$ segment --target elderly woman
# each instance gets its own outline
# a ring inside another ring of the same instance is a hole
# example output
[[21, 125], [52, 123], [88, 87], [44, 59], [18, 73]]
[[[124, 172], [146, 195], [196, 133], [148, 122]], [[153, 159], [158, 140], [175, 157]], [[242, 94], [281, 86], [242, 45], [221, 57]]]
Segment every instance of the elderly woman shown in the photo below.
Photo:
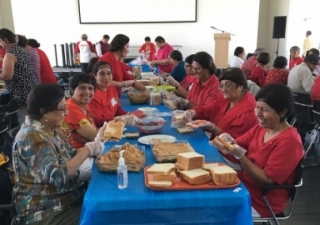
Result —
[[128, 36], [121, 34], [119, 34], [115, 36], [111, 42], [111, 46], [110, 51], [109, 51], [101, 57], [100, 57], [98, 61], [103, 61], [108, 63], [109, 64], [112, 71], [113, 78], [112, 83], [117, 89], [118, 96], [120, 96], [123, 87], [127, 87], [132, 86], [139, 90], [143, 91], [146, 90], [144, 86], [138, 82], [134, 82], [134, 77], [129, 74], [128, 73], [126, 69], [122, 64], [120, 60], [126, 56], [129, 50], [129, 40], [130, 40]]
[[[220, 88], [222, 92], [218, 97], [216, 101], [204, 106], [200, 106], [194, 107], [190, 110], [185, 111], [184, 118], [189, 121], [193, 119], [206, 120], [206, 123], [202, 124], [200, 127], [211, 133], [211, 139], [223, 133], [230, 133], [235, 139], [245, 133], [258, 123], [254, 116], [254, 110], [256, 102], [253, 95], [247, 91], [247, 81], [245, 75], [241, 69], [233, 67], [235, 68], [228, 68], [222, 73], [220, 81]], [[228, 154], [224, 156], [229, 165], [239, 170], [239, 162]]]
[[5, 57], [4, 55], [2, 72], [0, 72], [0, 80], [4, 80], [7, 88], [10, 93], [11, 99], [16, 101], [19, 106], [18, 119], [20, 124], [24, 122], [26, 113], [27, 103], [27, 99], [28, 95], [32, 89], [36, 85], [36, 81], [31, 69], [29, 58], [26, 52], [21, 47], [16, 44], [16, 37], [14, 33], [7, 29], [3, 28], [4, 29], [0, 29], [0, 44], [6, 51]]
[[215, 101], [220, 91], [218, 88], [220, 83], [217, 77], [215, 76], [216, 70], [212, 57], [208, 53], [204, 52], [199, 52], [195, 54], [193, 59], [192, 66], [195, 73], [198, 78], [198, 80], [193, 83], [190, 87], [186, 99], [178, 98], [175, 102], [176, 107], [179, 109], [189, 109], [196, 105], [203, 106]]
[[[265, 86], [257, 93], [256, 98], [257, 101], [255, 109], [255, 115], [259, 123], [250, 130], [234, 140], [229, 134], [221, 134], [220, 138], [229, 141], [233, 144], [234, 148], [232, 152], [225, 148], [216, 144], [217, 148], [226, 154], [233, 155], [242, 164], [242, 170], [238, 176], [250, 192], [253, 209], [253, 216], [262, 217], [272, 216], [271, 215], [262, 197], [262, 186], [267, 185], [279, 184], [280, 185], [293, 184], [295, 179], [297, 166], [304, 156], [304, 151], [302, 146], [301, 139], [296, 129], [290, 126], [287, 122], [287, 118], [293, 110], [294, 104], [294, 98], [290, 89], [284, 85], [278, 84], [270, 84]], [[281, 213], [285, 208], [290, 195], [290, 190], [276, 189], [267, 193], [267, 198], [275, 214]]]
[[79, 169], [81, 165], [88, 157], [97, 155], [101, 153], [103, 149], [103, 143], [99, 142], [88, 142], [84, 147], [77, 149], [71, 148], [59, 130], [64, 118], [68, 114], [63, 90], [58, 85], [50, 84], [40, 84], [33, 89], [30, 94], [28, 100], [28, 118], [21, 128], [16, 137], [15, 143], [13, 147], [13, 165], [16, 177], [16, 183], [14, 187], [14, 203], [17, 211], [16, 224], [78, 224], [81, 208], [81, 204], [85, 190], [85, 184], [79, 181]]

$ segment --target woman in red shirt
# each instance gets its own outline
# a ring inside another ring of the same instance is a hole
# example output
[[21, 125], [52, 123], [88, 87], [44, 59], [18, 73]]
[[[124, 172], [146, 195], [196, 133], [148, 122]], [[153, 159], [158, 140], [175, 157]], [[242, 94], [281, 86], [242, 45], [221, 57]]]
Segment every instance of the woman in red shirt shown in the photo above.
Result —
[[270, 54], [266, 52], [260, 52], [257, 58], [258, 64], [254, 67], [253, 68], [251, 72], [250, 80], [254, 82], [259, 86], [262, 87], [264, 86], [267, 73], [265, 67], [269, 62], [270, 60]]
[[112, 83], [113, 76], [111, 66], [106, 62], [102, 61], [96, 63], [93, 68], [94, 76], [97, 82], [97, 89], [96, 89], [92, 100], [89, 104], [89, 106], [92, 111], [93, 116], [95, 124], [99, 127], [101, 127], [105, 121], [109, 121], [113, 120], [115, 116], [125, 115], [127, 113], [121, 106], [120, 100], [117, 91], [115, 87]]
[[145, 37], [145, 42], [141, 47], [139, 50], [139, 53], [143, 53], [145, 57], [148, 61], [153, 61], [155, 57], [156, 49], [155, 45], [152, 43], [150, 37]]
[[288, 62], [286, 58], [282, 56], [280, 56], [276, 58], [273, 65], [273, 68], [268, 71], [265, 82], [265, 85], [273, 83], [277, 83], [285, 85], [287, 85], [289, 70], [286, 69]]
[[2, 69], [2, 64], [5, 53], [5, 51], [2, 47], [1, 45], [0, 47], [0, 69]]
[[112, 69], [112, 74], [113, 78], [111, 82], [116, 88], [119, 97], [121, 94], [123, 86], [124, 87], [134, 86], [137, 90], [144, 91], [146, 90], [145, 86], [144, 86], [138, 82], [134, 82], [134, 77], [129, 74], [126, 70], [126, 69], [122, 64], [121, 59], [125, 57], [127, 55], [129, 48], [129, 40], [130, 40], [128, 36], [121, 34], [119, 34], [115, 36], [111, 42], [111, 46], [110, 51], [109, 51], [101, 57], [100, 57], [98, 61], [103, 61], [107, 62], [110, 66], [111, 71]]
[[[220, 88], [222, 92], [217, 98], [217, 100], [204, 106], [197, 106], [192, 108], [192, 110], [187, 110], [184, 114], [184, 118], [189, 121], [195, 118], [201, 120], [206, 120], [207, 122], [200, 126], [202, 128], [211, 133], [211, 139], [225, 132], [230, 134], [236, 138], [245, 133], [258, 123], [254, 116], [254, 110], [256, 102], [254, 96], [248, 91], [247, 82], [244, 72], [239, 68], [234, 67], [226, 69], [222, 74], [220, 81]], [[223, 155], [227, 160], [237, 164], [232, 166], [239, 167], [239, 162], [233, 157], [229, 155]]]
[[[233, 152], [218, 144], [214, 143], [218, 149], [226, 154], [232, 155], [241, 162], [242, 169], [238, 176], [250, 192], [253, 210], [253, 214], [259, 217], [267, 217], [272, 216], [262, 197], [262, 187], [266, 185], [271, 185], [275, 184], [282, 185], [293, 184], [296, 178], [297, 166], [304, 156], [304, 152], [300, 136], [296, 129], [287, 123], [288, 116], [293, 112], [294, 102], [293, 94], [289, 88], [280, 84], [269, 84], [264, 87], [257, 93], [256, 98], [257, 101], [255, 109], [255, 115], [258, 120], [258, 124], [235, 140], [230, 135], [225, 133], [218, 137], [230, 142], [234, 147]], [[282, 212], [285, 208], [290, 195], [290, 190], [276, 189], [267, 193], [267, 198], [273, 211], [276, 215]]]

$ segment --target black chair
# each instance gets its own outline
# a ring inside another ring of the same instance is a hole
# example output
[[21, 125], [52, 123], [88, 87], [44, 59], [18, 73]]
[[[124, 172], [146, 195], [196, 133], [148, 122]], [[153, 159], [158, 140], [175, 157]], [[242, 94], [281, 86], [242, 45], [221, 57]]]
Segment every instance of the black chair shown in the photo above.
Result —
[[6, 225], [10, 225], [9, 224], [13, 225], [14, 223], [14, 219], [16, 215], [16, 210], [14, 205], [13, 204], [10, 204], [6, 205], [0, 205], [0, 212], [1, 210], [9, 213], [10, 217], [7, 221], [2, 221], [0, 222], [4, 222], [0, 224]]
[[295, 101], [294, 104], [294, 117], [291, 123], [292, 126], [296, 124], [297, 122], [314, 123], [314, 117], [312, 111], [313, 107], [311, 103], [311, 99], [309, 94], [305, 93], [293, 93]]
[[[268, 185], [263, 187], [262, 191], [262, 195], [265, 202], [272, 216], [271, 217], [263, 218], [253, 218], [254, 223], [258, 222], [261, 223], [266, 223], [280, 225], [279, 220], [284, 220], [288, 219], [292, 215], [298, 189], [300, 187], [303, 185], [303, 168], [304, 170], [303, 161], [302, 159], [297, 167], [297, 173], [296, 178], [294, 184], [290, 185]], [[283, 212], [279, 214], [275, 215], [275, 214], [270, 205], [266, 195], [270, 190], [281, 189], [289, 190], [291, 191], [289, 204], [290, 204], [288, 212]]]

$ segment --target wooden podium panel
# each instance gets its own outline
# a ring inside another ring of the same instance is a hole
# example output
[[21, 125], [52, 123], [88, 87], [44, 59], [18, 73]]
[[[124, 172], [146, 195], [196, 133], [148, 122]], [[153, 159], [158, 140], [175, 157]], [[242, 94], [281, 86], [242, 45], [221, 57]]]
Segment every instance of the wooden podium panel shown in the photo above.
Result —
[[223, 68], [228, 67], [229, 59], [228, 61], [229, 47], [229, 42], [231, 39], [231, 34], [229, 33], [215, 33], [214, 35], [215, 45], [214, 62], [217, 68]]

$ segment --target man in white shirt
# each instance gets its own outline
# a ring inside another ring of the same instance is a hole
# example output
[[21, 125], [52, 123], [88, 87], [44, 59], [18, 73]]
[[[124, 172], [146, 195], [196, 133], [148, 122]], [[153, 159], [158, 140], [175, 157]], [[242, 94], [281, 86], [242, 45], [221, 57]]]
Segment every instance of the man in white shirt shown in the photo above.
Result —
[[230, 67], [236, 67], [241, 68], [243, 63], [244, 63], [243, 57], [244, 59], [245, 52], [243, 47], [237, 47], [234, 52], [234, 55], [230, 63]]
[[294, 92], [299, 93], [310, 93], [312, 88], [314, 84], [314, 78], [312, 74], [312, 71], [314, 71], [319, 61], [319, 56], [315, 54], [310, 54], [305, 57], [304, 62], [292, 68], [289, 73], [287, 86]]
[[314, 48], [314, 44], [312, 38], [312, 33], [311, 31], [307, 31], [306, 34], [306, 38], [304, 39], [303, 48], [303, 52], [302, 57], [305, 57], [307, 55], [307, 51], [308, 51], [312, 48]]
[[92, 57], [92, 56], [96, 54], [96, 52], [91, 42], [89, 41], [88, 40], [88, 36], [85, 34], [84, 33], [81, 37], [82, 40], [76, 44], [74, 52], [75, 52], [75, 56], [76, 60], [78, 58], [80, 62], [82, 72], [87, 72], [87, 67], [89, 62]]

